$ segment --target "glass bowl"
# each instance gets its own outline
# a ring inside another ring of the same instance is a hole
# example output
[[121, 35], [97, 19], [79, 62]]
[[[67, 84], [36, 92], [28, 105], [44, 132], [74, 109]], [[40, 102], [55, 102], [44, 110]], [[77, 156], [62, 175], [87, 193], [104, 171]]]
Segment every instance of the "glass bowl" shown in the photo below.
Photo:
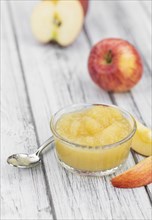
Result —
[[[55, 154], [59, 163], [65, 168], [70, 171], [74, 173], [83, 174], [81, 175], [101, 176], [108, 175], [114, 173], [117, 169], [121, 167], [126, 160], [129, 154], [130, 149], [133, 135], [135, 134], [136, 130], [136, 124], [135, 120], [131, 114], [124, 110], [118, 107], [113, 105], [99, 104], [80, 104], [78, 105], [72, 105], [64, 108], [59, 111], [51, 118], [50, 126], [54, 137], [55, 145]], [[59, 134], [56, 130], [56, 126], [59, 119], [65, 114], [84, 110], [92, 107], [93, 106], [101, 106], [114, 108], [119, 110], [121, 113], [127, 120], [131, 126], [131, 130], [126, 137], [118, 142], [109, 145], [92, 147], [74, 143], [67, 139], [59, 135]]]

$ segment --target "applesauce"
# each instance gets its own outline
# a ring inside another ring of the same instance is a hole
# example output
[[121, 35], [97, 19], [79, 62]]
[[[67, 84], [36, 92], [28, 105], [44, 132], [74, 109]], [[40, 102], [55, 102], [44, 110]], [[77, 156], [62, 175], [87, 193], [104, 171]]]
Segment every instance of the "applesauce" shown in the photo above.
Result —
[[113, 172], [125, 161], [128, 156], [133, 135], [136, 129], [136, 125], [134, 120], [132, 116], [128, 113], [114, 106], [97, 104], [99, 105], [89, 105], [75, 105], [67, 108], [60, 111], [52, 118], [51, 123], [51, 129], [53, 133], [55, 141], [56, 151], [57, 157], [62, 165], [66, 168], [74, 172], [89, 174], [94, 175], [102, 175], [109, 174]]

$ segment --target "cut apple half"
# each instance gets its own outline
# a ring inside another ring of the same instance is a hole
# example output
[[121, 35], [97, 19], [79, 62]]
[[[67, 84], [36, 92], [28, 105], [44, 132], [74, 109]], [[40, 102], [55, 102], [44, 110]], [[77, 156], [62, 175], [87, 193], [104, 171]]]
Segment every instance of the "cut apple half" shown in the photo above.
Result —
[[136, 121], [137, 125], [137, 130], [133, 138], [132, 145], [132, 149], [136, 151], [136, 152], [145, 156], [149, 156], [152, 155], [152, 130], [146, 127], [140, 123], [141, 122]]
[[77, 0], [72, 1], [66, 0], [60, 0], [56, 1], [43, 1], [41, 2], [34, 8], [31, 19], [31, 23], [32, 31], [37, 40], [43, 43], [47, 43], [51, 41], [55, 41], [62, 46], [66, 46], [71, 44], [76, 38], [80, 32], [82, 28], [84, 19], [83, 9], [81, 3]]

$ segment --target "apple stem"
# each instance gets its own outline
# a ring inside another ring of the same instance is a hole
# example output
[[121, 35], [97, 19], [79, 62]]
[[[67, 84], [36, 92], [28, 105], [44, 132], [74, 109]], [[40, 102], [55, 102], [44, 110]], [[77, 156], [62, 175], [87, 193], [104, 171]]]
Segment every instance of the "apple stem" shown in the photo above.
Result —
[[112, 53], [112, 52], [113, 51], [109, 50], [105, 58], [108, 64], [112, 62], [112, 56], [113, 58]]

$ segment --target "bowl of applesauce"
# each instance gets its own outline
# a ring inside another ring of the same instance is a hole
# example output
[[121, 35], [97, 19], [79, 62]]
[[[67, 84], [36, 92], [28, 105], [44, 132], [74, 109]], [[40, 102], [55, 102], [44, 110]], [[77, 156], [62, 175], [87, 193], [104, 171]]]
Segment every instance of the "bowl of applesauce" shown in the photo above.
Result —
[[132, 115], [126, 111], [118, 107], [113, 105], [99, 104], [80, 104], [78, 105], [72, 105], [60, 110], [51, 118], [50, 126], [54, 137], [55, 145], [55, 154], [59, 162], [63, 167], [72, 172], [80, 174], [96, 176], [101, 176], [108, 175], [114, 173], [117, 169], [121, 167], [128, 157], [131, 145], [133, 135], [135, 134], [136, 128], [136, 123]]

